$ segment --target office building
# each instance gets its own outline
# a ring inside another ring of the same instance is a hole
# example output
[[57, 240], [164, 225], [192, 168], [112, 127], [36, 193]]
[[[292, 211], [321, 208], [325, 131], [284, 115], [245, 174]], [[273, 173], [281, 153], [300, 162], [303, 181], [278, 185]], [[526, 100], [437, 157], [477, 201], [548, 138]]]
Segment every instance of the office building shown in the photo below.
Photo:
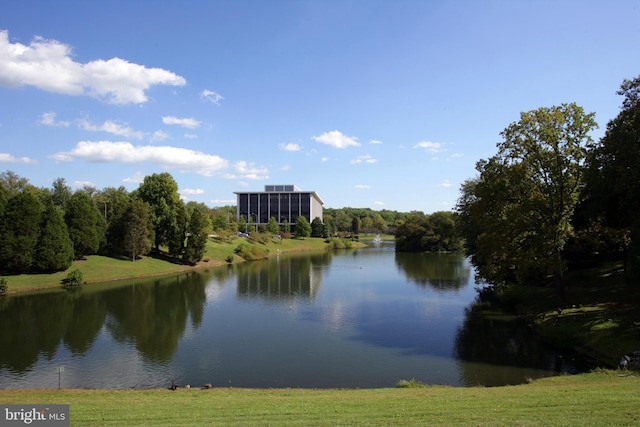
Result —
[[237, 219], [243, 216], [247, 222], [251, 220], [258, 225], [268, 223], [271, 216], [280, 224], [295, 224], [299, 216], [304, 216], [311, 223], [316, 217], [323, 221], [323, 201], [317, 193], [312, 191], [303, 191], [294, 185], [265, 185], [264, 192], [234, 192], [237, 196]]

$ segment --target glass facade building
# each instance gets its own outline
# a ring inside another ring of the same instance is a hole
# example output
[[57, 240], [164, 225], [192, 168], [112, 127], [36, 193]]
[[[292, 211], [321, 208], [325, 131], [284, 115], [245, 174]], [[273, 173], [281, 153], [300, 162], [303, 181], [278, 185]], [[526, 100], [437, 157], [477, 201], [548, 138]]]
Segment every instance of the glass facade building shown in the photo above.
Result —
[[317, 193], [312, 191], [303, 191], [294, 185], [265, 185], [265, 192], [234, 192], [237, 196], [237, 219], [243, 216], [245, 220], [259, 225], [268, 223], [271, 217], [275, 218], [279, 224], [295, 224], [299, 216], [304, 216], [311, 223], [316, 217], [323, 221], [323, 201]]

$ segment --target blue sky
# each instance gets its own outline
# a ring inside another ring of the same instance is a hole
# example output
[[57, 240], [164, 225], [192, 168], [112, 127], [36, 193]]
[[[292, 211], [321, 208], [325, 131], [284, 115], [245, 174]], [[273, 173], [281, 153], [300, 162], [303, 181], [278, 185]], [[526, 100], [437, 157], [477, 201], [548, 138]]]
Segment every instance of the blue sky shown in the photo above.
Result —
[[236, 203], [233, 191], [262, 191], [265, 184], [294, 184], [304, 190], [319, 192], [327, 207], [364, 207], [429, 213], [454, 207], [462, 181], [475, 175], [475, 162], [495, 154], [501, 131], [519, 118], [520, 112], [572, 101], [595, 114], [600, 127], [592, 136], [600, 139], [608, 121], [618, 114], [622, 99], [615, 94], [623, 80], [640, 75], [640, 2], [619, 0], [410, 1], [406, 0], [304, 1], [63, 1], [2, 0], [0, 10], [0, 171], [10, 170], [45, 188], [60, 176], [74, 189], [85, 186], [137, 188], [145, 175], [167, 171], [177, 180], [182, 198], [216, 206]]

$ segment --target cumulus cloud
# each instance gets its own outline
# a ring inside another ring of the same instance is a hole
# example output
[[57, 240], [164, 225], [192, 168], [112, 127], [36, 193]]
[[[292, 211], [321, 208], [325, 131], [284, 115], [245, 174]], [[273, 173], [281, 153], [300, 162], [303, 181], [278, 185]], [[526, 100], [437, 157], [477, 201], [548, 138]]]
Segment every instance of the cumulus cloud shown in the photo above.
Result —
[[357, 184], [356, 186], [355, 184], [355, 189], [362, 189], [366, 190], [367, 189], [371, 189], [372, 187], [372, 186], [364, 184]]
[[142, 172], [138, 171], [133, 176], [129, 177], [123, 179], [123, 182], [139, 184], [143, 182], [145, 176]]
[[40, 124], [48, 126], [57, 127], [69, 127], [72, 123], [68, 121], [56, 121], [56, 112], [46, 112], [48, 113], [43, 113], [39, 121]]
[[154, 142], [160, 142], [165, 140], [170, 139], [170, 135], [164, 131], [158, 130], [159, 131], [155, 131], [151, 137], [151, 141]]
[[368, 155], [362, 155], [350, 161], [351, 164], [356, 164], [365, 163], [372, 164], [377, 162], [377, 159], [376, 159], [371, 156], [367, 154]]
[[37, 160], [27, 157], [16, 157], [13, 155], [9, 153], [0, 153], [0, 163], [7, 163], [30, 164], [38, 164]]
[[96, 141], [81, 141], [70, 151], [57, 153], [50, 157], [59, 161], [72, 161], [76, 159], [81, 159], [91, 162], [138, 163], [151, 162], [169, 169], [176, 169], [182, 172], [193, 172], [207, 177], [228, 167], [228, 162], [221, 157], [183, 148], [168, 146], [135, 146], [128, 142]]
[[201, 92], [200, 97], [205, 100], [209, 101], [217, 105], [221, 105], [218, 103], [225, 98], [224, 97], [214, 91], [208, 90], [206, 89]]
[[412, 147], [415, 148], [423, 149], [428, 152], [433, 154], [442, 152], [447, 151], [443, 144], [438, 142], [425, 141], [421, 141]]
[[260, 166], [255, 166], [254, 163], [243, 161], [239, 161], [233, 165], [235, 173], [226, 174], [224, 178], [231, 179], [264, 180], [269, 179], [268, 172], [268, 168]]
[[293, 143], [290, 143], [286, 144], [279, 144], [279, 148], [284, 151], [294, 152], [299, 151], [301, 150], [301, 146], [297, 144]]
[[312, 139], [319, 143], [330, 145], [337, 148], [343, 149], [352, 146], [359, 147], [361, 144], [358, 142], [356, 137], [351, 137], [343, 134], [337, 130], [332, 131], [323, 133], [319, 136], [312, 137]]
[[368, 143], [371, 144], [383, 144], [383, 142], [379, 140], [372, 140]]
[[12, 87], [31, 86], [49, 92], [76, 96], [85, 95], [103, 99], [112, 104], [145, 103], [148, 99], [145, 91], [155, 85], [185, 86], [186, 82], [184, 78], [172, 72], [159, 68], [148, 68], [116, 57], [108, 60], [99, 59], [85, 63], [74, 62], [71, 47], [55, 40], [49, 40], [36, 36], [29, 45], [10, 43], [8, 30], [1, 30], [0, 37], [0, 85]]
[[121, 136], [128, 138], [141, 139], [145, 136], [144, 132], [136, 131], [129, 127], [110, 120], [108, 120], [98, 125], [92, 123], [86, 119], [78, 120], [78, 126], [83, 129], [89, 131], [98, 131], [110, 133], [114, 135]]
[[236, 204], [237, 200], [235, 199], [213, 199], [209, 201], [213, 204], [227, 205], [231, 205]]
[[384, 202], [380, 201], [374, 201], [374, 205], [380, 206], [384, 206], [385, 204]]
[[200, 126], [201, 122], [195, 119], [191, 118], [179, 118], [171, 116], [162, 117], [162, 123], [169, 125], [178, 125], [190, 129], [194, 129]]

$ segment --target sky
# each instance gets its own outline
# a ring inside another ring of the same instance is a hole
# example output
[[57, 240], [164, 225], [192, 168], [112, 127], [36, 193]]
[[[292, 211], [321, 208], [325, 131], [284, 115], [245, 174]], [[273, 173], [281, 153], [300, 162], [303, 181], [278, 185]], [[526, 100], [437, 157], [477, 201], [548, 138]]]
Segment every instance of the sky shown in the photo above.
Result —
[[615, 94], [624, 80], [640, 76], [640, 2], [636, 0], [459, 0], [341, 0], [65, 1], [1, 0], [0, 5], [0, 172], [12, 171], [39, 187], [49, 187], [60, 177], [73, 189], [119, 187], [135, 190], [147, 175], [169, 171], [178, 184], [181, 198], [213, 207], [236, 204], [235, 192], [262, 191], [267, 184], [291, 184], [319, 194], [328, 209], [346, 207], [431, 212], [454, 209], [463, 181], [476, 176], [475, 162], [496, 155], [501, 131], [519, 119], [521, 112], [573, 102], [594, 113], [600, 128], [590, 135], [597, 141], [620, 110], [622, 98]]

